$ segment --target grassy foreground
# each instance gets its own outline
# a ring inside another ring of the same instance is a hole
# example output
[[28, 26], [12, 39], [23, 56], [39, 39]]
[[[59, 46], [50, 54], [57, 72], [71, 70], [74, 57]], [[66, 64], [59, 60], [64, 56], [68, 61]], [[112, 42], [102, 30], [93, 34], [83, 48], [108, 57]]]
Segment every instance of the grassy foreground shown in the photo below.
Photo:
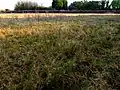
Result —
[[0, 90], [119, 90], [120, 88], [120, 16], [86, 16], [68, 17], [64, 17], [60, 17], [36, 18], [26, 18], [20, 19], [16, 18], [12, 19], [0, 19]]

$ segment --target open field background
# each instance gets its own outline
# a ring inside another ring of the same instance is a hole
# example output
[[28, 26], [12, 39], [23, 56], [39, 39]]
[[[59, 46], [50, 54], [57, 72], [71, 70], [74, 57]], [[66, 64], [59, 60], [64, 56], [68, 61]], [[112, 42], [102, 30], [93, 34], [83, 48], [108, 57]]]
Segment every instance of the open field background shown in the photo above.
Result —
[[[90, 16], [89, 15], [85, 16], [65, 16], [47, 17], [49, 18], [43, 17], [28, 17], [24, 16], [24, 18], [0, 18], [0, 90], [119, 90], [120, 88], [120, 15], [113, 16], [113, 15], [104, 16], [100, 15], [94, 15]], [[7, 16], [2, 15], [5, 17]]]
[[22, 13], [20, 14], [16, 13], [6, 14], [8, 13], [2, 14], [1, 12], [0, 17], [1, 18], [19, 18], [32, 17], [38, 16], [41, 17], [50, 17], [63, 16], [86, 16], [93, 15], [91, 16], [96, 15], [102, 15], [100, 16], [104, 15], [102, 16], [107, 15], [109, 16], [114, 15], [112, 16], [120, 15], [120, 14], [108, 13], [101, 13], [103, 14], [97, 13], [98, 14], [94, 13], [24, 13], [26, 14]]

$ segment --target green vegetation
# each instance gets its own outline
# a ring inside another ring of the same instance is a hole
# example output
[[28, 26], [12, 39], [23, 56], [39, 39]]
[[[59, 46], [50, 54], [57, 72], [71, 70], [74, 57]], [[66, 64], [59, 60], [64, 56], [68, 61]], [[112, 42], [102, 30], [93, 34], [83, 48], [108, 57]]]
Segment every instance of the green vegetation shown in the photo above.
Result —
[[16, 3], [15, 6], [14, 10], [50, 10], [52, 8], [50, 7], [39, 6], [36, 2], [27, 1], [20, 1]]
[[120, 10], [120, 0], [113, 0], [111, 6], [112, 4], [112, 8], [118, 10]]
[[76, 1], [72, 2], [68, 7], [68, 1], [66, 0], [52, 0], [51, 4], [52, 3], [50, 7], [39, 6], [36, 2], [26, 1], [21, 1], [17, 2], [17, 4], [15, 6], [15, 10], [120, 10], [120, 0], [111, 0], [113, 1], [106, 0], [102, 0], [98, 1], [94, 0], [87, 1], [87, 0]]
[[62, 10], [67, 10], [67, 0], [53, 0], [52, 4], [52, 8], [57, 10], [64, 9]]
[[[113, 9], [113, 5], [110, 1], [109, 3], [109, 0], [93, 1], [88, 1], [84, 0], [86, 1], [75, 1], [72, 3], [71, 4], [69, 7], [70, 10], [108, 10]], [[116, 4], [119, 6], [120, 6], [120, 5]], [[115, 4], [114, 6], [116, 6]], [[115, 11], [115, 8], [114, 9]]]
[[38, 8], [38, 4], [35, 2], [29, 2], [31, 1], [27, 2], [29, 1], [22, 2], [24, 1], [20, 1], [16, 3], [18, 4], [15, 5], [15, 10], [34, 10]]
[[20, 19], [16, 18], [12, 19], [1, 19], [0, 26], [0, 85], [0, 90], [119, 90], [120, 88], [120, 19], [119, 21], [120, 16], [88, 16], [68, 17], [61, 16], [57, 17], [49, 17], [45, 18], [37, 17]]

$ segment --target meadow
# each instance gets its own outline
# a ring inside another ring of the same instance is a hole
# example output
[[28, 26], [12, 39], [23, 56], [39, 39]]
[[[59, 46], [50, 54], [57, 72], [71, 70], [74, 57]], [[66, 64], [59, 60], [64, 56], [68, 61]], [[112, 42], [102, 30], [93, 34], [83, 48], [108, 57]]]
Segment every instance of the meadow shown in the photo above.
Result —
[[55, 16], [43, 17], [37, 16], [18, 18], [19, 17], [11, 18], [0, 18], [0, 90], [119, 90], [120, 88], [120, 16], [118, 15], [112, 16], [114, 15], [103, 16], [99, 15], [85, 16], [80, 15], [76, 16]]

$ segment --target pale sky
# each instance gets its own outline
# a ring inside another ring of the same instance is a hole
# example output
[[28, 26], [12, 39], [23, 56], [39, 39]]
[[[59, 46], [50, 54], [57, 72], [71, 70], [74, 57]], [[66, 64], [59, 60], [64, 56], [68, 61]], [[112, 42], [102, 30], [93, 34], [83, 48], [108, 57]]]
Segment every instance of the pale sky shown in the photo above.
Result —
[[[13, 10], [15, 5], [18, 1], [21, 1], [19, 0], [1, 0], [0, 3], [0, 10], [3, 9], [8, 9]], [[51, 6], [52, 0], [20, 0], [23, 1], [32, 1], [36, 2], [40, 5], [47, 6]], [[74, 1], [81, 1], [79, 0], [68, 0], [68, 4], [72, 3]]]

